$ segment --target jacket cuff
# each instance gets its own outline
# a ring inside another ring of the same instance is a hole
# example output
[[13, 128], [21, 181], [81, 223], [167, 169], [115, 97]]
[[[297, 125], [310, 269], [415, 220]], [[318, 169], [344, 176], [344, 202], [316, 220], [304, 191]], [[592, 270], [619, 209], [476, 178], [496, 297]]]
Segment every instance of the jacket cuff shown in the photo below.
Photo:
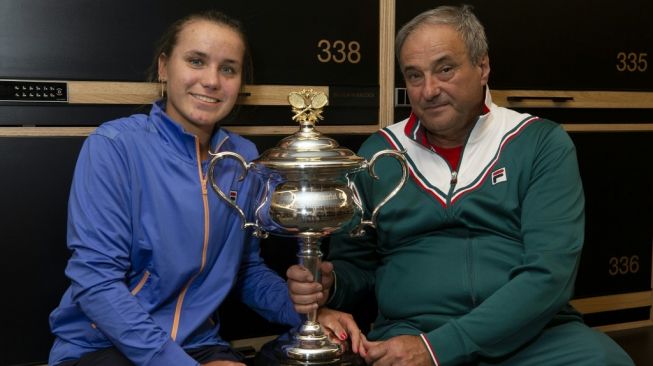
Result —
[[[450, 321], [438, 328], [428, 333], [421, 335], [432, 355], [436, 366], [445, 365], [466, 363], [471, 361], [471, 355], [474, 347], [466, 344], [465, 340], [461, 336], [461, 332], [455, 322]], [[436, 357], [436, 349], [437, 351], [437, 360]]]
[[168, 365], [183, 366], [200, 366], [200, 364], [196, 361], [183, 350], [183, 348], [170, 339], [169, 339], [164, 345], [159, 352], [158, 351], [148, 364], [152, 366]]
[[425, 335], [426, 334], [420, 334], [420, 337], [422, 340], [430, 355], [432, 362], [433, 360], [433, 365], [437, 366], [441, 366], [440, 365], [433, 349], [428, 339]]

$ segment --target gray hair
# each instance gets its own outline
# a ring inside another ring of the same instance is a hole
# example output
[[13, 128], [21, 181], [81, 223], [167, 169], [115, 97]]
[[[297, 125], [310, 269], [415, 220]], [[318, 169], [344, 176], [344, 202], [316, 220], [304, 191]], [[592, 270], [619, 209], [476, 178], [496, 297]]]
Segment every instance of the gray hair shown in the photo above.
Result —
[[422, 12], [407, 23], [400, 29], [395, 38], [395, 52], [396, 56], [399, 61], [400, 52], [408, 36], [413, 33], [416, 29], [423, 25], [447, 25], [453, 27], [460, 35], [464, 43], [471, 62], [476, 65], [488, 52], [488, 44], [483, 25], [479, 21], [472, 11], [472, 7], [468, 5], [460, 6], [442, 6]]

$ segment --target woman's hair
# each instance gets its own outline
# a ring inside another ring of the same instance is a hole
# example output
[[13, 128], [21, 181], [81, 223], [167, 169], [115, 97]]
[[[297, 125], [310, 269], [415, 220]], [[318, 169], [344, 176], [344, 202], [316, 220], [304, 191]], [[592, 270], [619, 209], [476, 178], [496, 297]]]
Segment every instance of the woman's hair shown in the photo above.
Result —
[[153, 82], [158, 82], [158, 61], [161, 54], [170, 55], [178, 41], [179, 33], [184, 29], [185, 25], [193, 21], [204, 20], [228, 27], [238, 34], [241, 38], [244, 46], [242, 85], [253, 83], [253, 64], [251, 54], [244, 27], [240, 21], [236, 20], [217, 10], [211, 9], [190, 14], [172, 23], [161, 37], [156, 44], [153, 61], [148, 71], [148, 81]]
[[481, 60], [488, 52], [488, 44], [483, 25], [479, 21], [472, 11], [472, 7], [468, 5], [459, 6], [441, 6], [424, 12], [418, 15], [403, 26], [396, 35], [395, 42], [395, 51], [397, 59], [399, 60], [400, 52], [405, 42], [406, 38], [422, 25], [447, 25], [453, 27], [461, 36], [465, 45], [469, 58], [473, 64], [478, 64]]

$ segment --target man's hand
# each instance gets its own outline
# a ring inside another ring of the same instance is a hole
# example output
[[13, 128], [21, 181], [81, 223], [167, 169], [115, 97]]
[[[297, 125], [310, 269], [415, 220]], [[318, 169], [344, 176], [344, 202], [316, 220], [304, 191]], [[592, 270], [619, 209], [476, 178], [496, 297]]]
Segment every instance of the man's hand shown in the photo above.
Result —
[[343, 344], [349, 337], [351, 341], [352, 352], [357, 353], [362, 349], [362, 343], [363, 337], [360, 330], [351, 314], [324, 307], [318, 310], [317, 316], [317, 320], [321, 325], [326, 333], [330, 336], [331, 341], [338, 344]]
[[306, 314], [316, 309], [320, 306], [324, 305], [330, 294], [330, 290], [333, 285], [334, 280], [332, 263], [326, 261], [321, 263], [321, 283], [314, 282], [313, 274], [304, 267], [300, 265], [293, 265], [287, 270], [288, 286], [291, 298], [294, 304], [295, 310], [299, 313]]
[[376, 342], [371, 342], [363, 338], [362, 345], [364, 350], [361, 354], [368, 365], [379, 366], [432, 366], [433, 362], [429, 352], [419, 336], [407, 335], [403, 335], [394, 337], [386, 341]]

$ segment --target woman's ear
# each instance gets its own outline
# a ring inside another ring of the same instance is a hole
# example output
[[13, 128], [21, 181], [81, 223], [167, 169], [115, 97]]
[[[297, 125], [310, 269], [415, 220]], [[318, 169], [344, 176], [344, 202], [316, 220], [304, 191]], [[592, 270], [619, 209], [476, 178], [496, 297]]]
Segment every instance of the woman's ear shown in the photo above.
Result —
[[167, 60], [167, 56], [165, 53], [161, 53], [158, 58], [158, 81], [162, 82], [167, 81], [167, 69], [166, 69], [168, 58]]

